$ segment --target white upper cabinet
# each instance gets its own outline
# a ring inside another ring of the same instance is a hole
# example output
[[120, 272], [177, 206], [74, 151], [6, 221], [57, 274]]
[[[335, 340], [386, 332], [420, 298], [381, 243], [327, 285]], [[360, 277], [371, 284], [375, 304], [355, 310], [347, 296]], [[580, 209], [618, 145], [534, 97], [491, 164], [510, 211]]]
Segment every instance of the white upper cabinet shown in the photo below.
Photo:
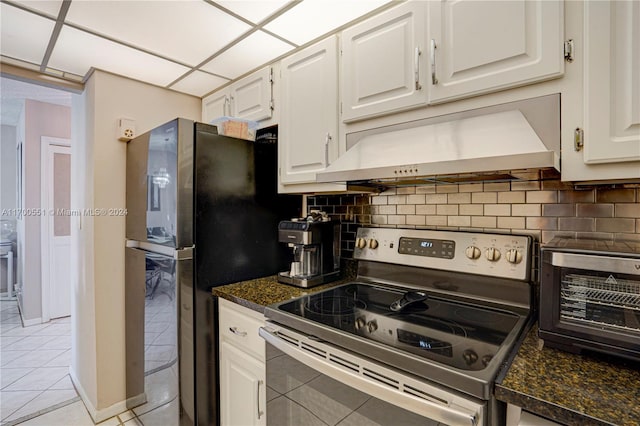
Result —
[[281, 120], [279, 130], [280, 184], [286, 184], [315, 182], [316, 173], [324, 169], [338, 154], [338, 86], [337, 36], [333, 36], [281, 60]]
[[255, 121], [262, 121], [271, 119], [273, 112], [272, 67], [266, 67], [242, 79], [235, 82], [229, 86], [204, 98], [202, 104], [202, 121], [207, 122], [222, 116], [230, 116]]
[[272, 117], [272, 67], [266, 67], [238, 81], [230, 86], [230, 94], [231, 116], [256, 121], [266, 120]]
[[[589, 164], [634, 161], [640, 160], [640, 1], [590, 1], [584, 3], [584, 26], [585, 30], [584, 47], [585, 66], [584, 71], [584, 161]], [[640, 165], [636, 176], [640, 178]]]
[[229, 106], [230, 99], [227, 88], [214, 93], [202, 99], [202, 121], [207, 123], [216, 118], [230, 115]]
[[341, 47], [342, 53], [341, 90], [342, 110], [342, 119], [346, 122], [427, 104], [426, 75], [425, 11], [427, 2], [412, 1], [391, 9], [343, 31]]
[[479, 1], [473, 0], [428, 1], [427, 48], [424, 53], [429, 59], [430, 103], [438, 103], [495, 91], [561, 76], [564, 71], [563, 30], [564, 26], [563, 1], [542, 0]]

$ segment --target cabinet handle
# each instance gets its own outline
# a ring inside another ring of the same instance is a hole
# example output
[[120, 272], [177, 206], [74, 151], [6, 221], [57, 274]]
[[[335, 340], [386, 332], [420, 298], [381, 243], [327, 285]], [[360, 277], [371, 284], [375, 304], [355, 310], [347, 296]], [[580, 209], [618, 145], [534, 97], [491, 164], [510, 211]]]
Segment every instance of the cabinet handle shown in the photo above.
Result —
[[241, 337], [245, 337], [247, 334], [247, 332], [239, 331], [237, 327], [229, 327], [229, 329], [232, 333], [237, 335]]
[[257, 418], [259, 421], [264, 413], [265, 412], [260, 409], [260, 388], [262, 384], [263, 386], [263, 380], [259, 380], [254, 383], [256, 383], [256, 387], [257, 407]]
[[414, 72], [415, 90], [421, 90], [420, 80], [419, 73], [419, 58], [421, 54], [419, 47], [415, 47], [414, 64]]
[[330, 133], [328, 132], [326, 133], [325, 142], [325, 167], [329, 166], [329, 145], [332, 138]]
[[234, 101], [234, 96], [230, 96], [229, 109], [229, 116], [233, 116], [233, 110], [232, 112]]
[[227, 112], [230, 111], [230, 108], [228, 108], [229, 103], [229, 97], [227, 96], [226, 95], [224, 99], [223, 110], [223, 115], [231, 115]]
[[435, 40], [436, 39], [431, 39], [431, 72], [432, 84], [434, 85], [438, 84], [438, 80], [436, 76], [436, 50], [437, 46]]

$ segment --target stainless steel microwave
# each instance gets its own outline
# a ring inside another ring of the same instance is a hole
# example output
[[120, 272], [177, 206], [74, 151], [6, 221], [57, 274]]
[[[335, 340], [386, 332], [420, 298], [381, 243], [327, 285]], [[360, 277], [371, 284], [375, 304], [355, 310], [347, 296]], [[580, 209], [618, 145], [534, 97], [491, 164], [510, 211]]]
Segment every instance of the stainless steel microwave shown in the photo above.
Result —
[[576, 353], [589, 350], [607, 353], [635, 360], [640, 360], [640, 241], [619, 241], [588, 239], [556, 238], [541, 248], [540, 304], [539, 309], [539, 336], [545, 341], [545, 345]]

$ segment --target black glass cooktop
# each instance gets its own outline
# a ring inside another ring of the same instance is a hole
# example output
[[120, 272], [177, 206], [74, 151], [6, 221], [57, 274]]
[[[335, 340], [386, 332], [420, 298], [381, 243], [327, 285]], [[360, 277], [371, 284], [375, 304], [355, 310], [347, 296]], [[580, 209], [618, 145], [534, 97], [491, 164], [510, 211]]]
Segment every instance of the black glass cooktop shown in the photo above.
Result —
[[517, 314], [427, 294], [426, 300], [409, 304], [399, 311], [392, 310], [391, 305], [406, 294], [405, 289], [367, 284], [352, 283], [303, 297], [278, 305], [279, 310], [327, 327], [385, 344], [401, 350], [465, 370], [480, 370], [485, 369], [520, 318]]

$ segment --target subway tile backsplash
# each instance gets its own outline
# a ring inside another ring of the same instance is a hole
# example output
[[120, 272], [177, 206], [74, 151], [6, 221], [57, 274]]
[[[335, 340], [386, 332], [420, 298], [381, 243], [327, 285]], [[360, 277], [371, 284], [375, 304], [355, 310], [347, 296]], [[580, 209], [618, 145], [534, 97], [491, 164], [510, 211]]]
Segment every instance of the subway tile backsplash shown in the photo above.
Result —
[[640, 183], [611, 186], [575, 187], [557, 180], [538, 181], [515, 181], [511, 182], [431, 185], [394, 188], [378, 194], [319, 195], [308, 197], [308, 210], [324, 210], [333, 218], [342, 221], [342, 257], [352, 257], [357, 227], [364, 226], [460, 230], [509, 233], [532, 235], [537, 242], [544, 244], [559, 235], [591, 237], [607, 239], [618, 238], [640, 240]]

